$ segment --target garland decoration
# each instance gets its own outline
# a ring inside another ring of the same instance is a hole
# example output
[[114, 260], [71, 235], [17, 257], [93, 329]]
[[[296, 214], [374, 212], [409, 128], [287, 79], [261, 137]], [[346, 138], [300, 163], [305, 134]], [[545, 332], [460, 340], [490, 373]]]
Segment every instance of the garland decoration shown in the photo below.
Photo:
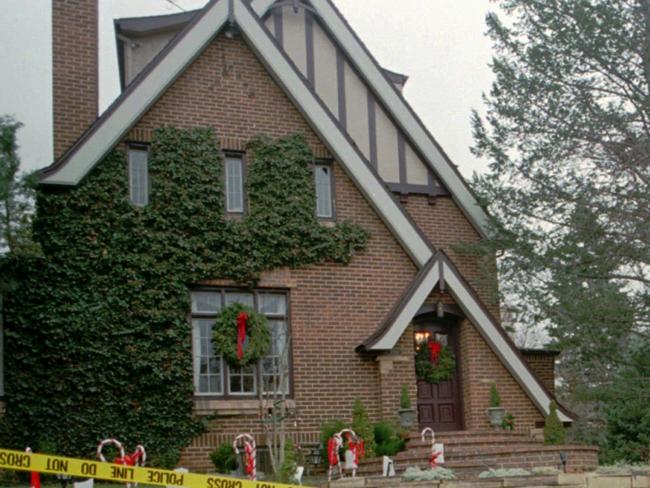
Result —
[[235, 367], [241, 367], [253, 363], [268, 353], [271, 342], [271, 334], [267, 324], [266, 316], [255, 312], [249, 307], [235, 302], [221, 310], [213, 326], [213, 343], [217, 352], [221, 354], [228, 364]]
[[415, 362], [416, 375], [418, 379], [422, 379], [432, 384], [437, 384], [443, 381], [449, 380], [453, 375], [456, 369], [456, 361], [448, 346], [444, 346], [435, 341], [431, 340], [425, 345], [420, 346], [416, 353]]

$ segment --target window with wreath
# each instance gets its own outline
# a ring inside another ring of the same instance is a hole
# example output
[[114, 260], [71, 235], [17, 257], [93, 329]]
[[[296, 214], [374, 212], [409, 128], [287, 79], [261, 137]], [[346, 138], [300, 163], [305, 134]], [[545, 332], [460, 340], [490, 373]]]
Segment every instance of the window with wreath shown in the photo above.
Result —
[[[262, 290], [203, 289], [192, 291], [192, 321], [194, 385], [196, 395], [229, 397], [252, 396], [257, 394], [261, 385], [263, 393], [277, 392], [284, 388], [284, 393], [290, 393], [290, 363], [288, 309], [288, 297], [286, 292]], [[230, 366], [215, 350], [212, 340], [212, 327], [220, 310], [234, 303], [240, 303], [249, 307], [266, 317], [272, 338], [268, 354], [257, 363], [239, 367]]]

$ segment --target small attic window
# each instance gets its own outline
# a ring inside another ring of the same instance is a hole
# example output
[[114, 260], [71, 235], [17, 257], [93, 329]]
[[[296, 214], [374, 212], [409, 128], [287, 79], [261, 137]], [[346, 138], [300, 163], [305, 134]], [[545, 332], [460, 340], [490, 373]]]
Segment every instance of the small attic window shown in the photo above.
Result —
[[333, 218], [333, 207], [332, 174], [332, 168], [331, 164], [323, 163], [314, 165], [314, 169], [316, 196], [317, 218], [328, 219]]
[[142, 207], [146, 206], [149, 201], [149, 185], [148, 162], [148, 149], [143, 146], [134, 146], [128, 149], [129, 194], [130, 202], [134, 205]]

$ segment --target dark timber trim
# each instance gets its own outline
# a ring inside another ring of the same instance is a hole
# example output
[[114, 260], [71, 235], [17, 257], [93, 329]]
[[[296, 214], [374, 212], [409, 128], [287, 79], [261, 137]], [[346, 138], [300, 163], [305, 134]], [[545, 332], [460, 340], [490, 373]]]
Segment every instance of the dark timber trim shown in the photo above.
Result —
[[406, 149], [404, 136], [401, 130], [397, 129], [398, 145], [398, 157], [399, 173], [399, 177], [400, 185], [408, 185], [407, 181], [406, 158]]
[[307, 79], [313, 88], [315, 85], [315, 70], [314, 47], [314, 23], [313, 14], [306, 9], [305, 10], [305, 24], [306, 46]]
[[278, 43], [282, 46], [284, 45], [283, 21], [282, 9], [277, 9], [273, 11], [275, 37]]
[[376, 168], [378, 166], [377, 149], [377, 141], [376, 118], [376, 109], [374, 96], [370, 90], [367, 90], [367, 97], [368, 119], [370, 163]]
[[345, 77], [345, 66], [344, 55], [339, 47], [335, 46], [336, 50], [337, 75], [338, 93], [338, 106], [339, 112], [338, 116], [340, 125], [347, 130], [347, 115], [346, 100]]

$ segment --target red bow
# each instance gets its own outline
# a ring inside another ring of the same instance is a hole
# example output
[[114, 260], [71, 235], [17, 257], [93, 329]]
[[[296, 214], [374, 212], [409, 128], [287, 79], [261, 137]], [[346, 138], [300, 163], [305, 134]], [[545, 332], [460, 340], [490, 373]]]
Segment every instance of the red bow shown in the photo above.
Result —
[[339, 461], [338, 446], [339, 448], [337, 441], [333, 438], [328, 439], [328, 461], [330, 466], [334, 466], [338, 465]]
[[246, 312], [240, 312], [237, 318], [237, 325], [238, 329], [237, 336], [237, 356], [240, 361], [242, 360], [244, 353], [243, 348], [246, 336], [246, 324], [249, 317]]
[[442, 348], [441, 344], [438, 342], [433, 341], [429, 341], [427, 345], [430, 351], [430, 355], [431, 361], [436, 362], [438, 361], [438, 358]]
[[117, 457], [113, 462], [118, 465], [131, 466], [135, 466], [140, 458], [141, 458], [143, 454], [141, 450], [139, 449], [133, 453], [129, 455], [128, 454], [123, 457]]

